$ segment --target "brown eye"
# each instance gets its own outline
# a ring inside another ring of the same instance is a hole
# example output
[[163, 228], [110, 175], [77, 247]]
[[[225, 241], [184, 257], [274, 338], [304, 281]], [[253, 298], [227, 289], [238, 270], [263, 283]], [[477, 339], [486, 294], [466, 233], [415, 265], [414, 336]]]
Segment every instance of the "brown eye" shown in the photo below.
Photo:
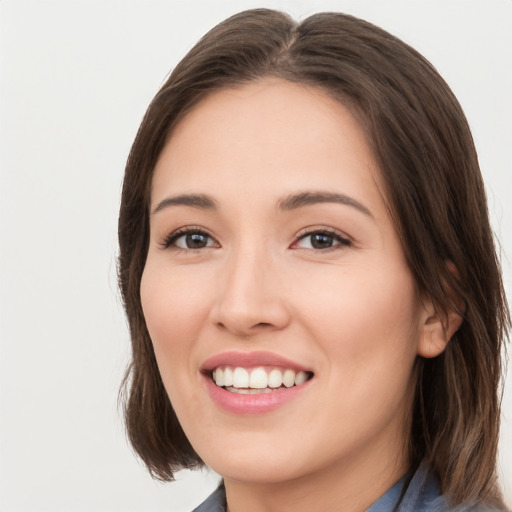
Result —
[[318, 250], [325, 250], [337, 247], [338, 246], [351, 246], [351, 241], [343, 237], [336, 233], [324, 231], [317, 231], [315, 232], [311, 232], [300, 236], [294, 247], [296, 248]]
[[310, 242], [312, 247], [316, 249], [323, 249], [332, 247], [334, 243], [334, 238], [330, 235], [318, 233], [316, 234], [310, 235]]
[[187, 250], [201, 249], [215, 246], [216, 244], [212, 237], [205, 232], [194, 230], [189, 230], [187, 231], [180, 231], [171, 235], [165, 242], [164, 247], [169, 248], [175, 247], [176, 248]]
[[[186, 248], [195, 249], [206, 247], [208, 246], [209, 237], [202, 233], [193, 233], [185, 235], [177, 240], [183, 239]], [[177, 243], [178, 247], [181, 245]]]

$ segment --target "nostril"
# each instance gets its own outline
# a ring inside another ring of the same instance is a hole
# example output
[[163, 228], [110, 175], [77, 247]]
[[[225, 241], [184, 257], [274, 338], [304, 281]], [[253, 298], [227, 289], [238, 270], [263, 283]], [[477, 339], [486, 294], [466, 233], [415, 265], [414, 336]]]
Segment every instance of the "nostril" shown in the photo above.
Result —
[[221, 322], [217, 322], [216, 326], [219, 330], [223, 332], [229, 330], [239, 331], [239, 334], [244, 335], [249, 335], [254, 332], [259, 330], [272, 329], [274, 324], [267, 322], [260, 322], [253, 325], [250, 325], [246, 328], [242, 326], [234, 325], [234, 324], [229, 328], [225, 323]]

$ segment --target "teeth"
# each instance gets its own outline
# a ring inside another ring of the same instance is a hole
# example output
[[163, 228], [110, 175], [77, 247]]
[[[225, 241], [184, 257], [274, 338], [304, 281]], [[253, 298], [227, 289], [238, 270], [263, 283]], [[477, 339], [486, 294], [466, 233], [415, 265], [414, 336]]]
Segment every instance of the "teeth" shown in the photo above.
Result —
[[283, 378], [282, 373], [281, 371], [277, 369], [272, 369], [268, 376], [268, 386], [271, 388], [277, 388], [281, 386], [282, 384]]
[[258, 389], [263, 389], [268, 387], [268, 379], [266, 371], [262, 368], [257, 368], [252, 370], [250, 376], [249, 383], [248, 387]]
[[224, 373], [222, 369], [218, 368], [215, 372], [215, 377], [214, 377], [216, 385], [221, 387], [224, 386]]
[[[299, 371], [295, 376], [295, 382], [294, 380], [295, 385], [299, 385], [303, 383], [307, 380], [308, 376], [306, 372], [302, 371]], [[223, 374], [226, 375], [226, 374], [227, 373]]]
[[233, 371], [231, 368], [227, 367], [224, 370], [224, 386], [232, 386], [233, 384]]
[[233, 372], [233, 387], [238, 388], [249, 388], [249, 373], [245, 368], [237, 367]]
[[292, 370], [288, 369], [284, 371], [283, 378], [283, 384], [288, 388], [293, 386], [295, 382], [295, 372]]
[[227, 390], [235, 393], [242, 394], [259, 394], [264, 393], [264, 394], [273, 392], [272, 391], [272, 389], [268, 388], [263, 389], [241, 388], [230, 387], [226, 387]]
[[212, 373], [212, 378], [218, 387], [224, 387], [228, 390], [242, 394], [251, 394], [271, 391], [282, 386], [289, 388], [295, 385], [301, 385], [307, 380], [309, 376], [308, 372], [302, 371], [295, 371], [291, 369], [284, 369], [274, 368], [267, 373], [264, 367], [259, 367], [249, 370], [242, 367], [225, 367], [223, 368], [216, 368]]

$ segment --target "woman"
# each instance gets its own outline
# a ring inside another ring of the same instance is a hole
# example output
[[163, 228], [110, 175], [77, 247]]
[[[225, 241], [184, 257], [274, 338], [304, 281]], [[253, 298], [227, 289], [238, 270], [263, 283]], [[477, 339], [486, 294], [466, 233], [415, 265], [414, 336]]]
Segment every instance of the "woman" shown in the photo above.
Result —
[[207, 465], [223, 476], [223, 485], [198, 510], [408, 510], [485, 509], [504, 506], [496, 483], [501, 343], [510, 324], [475, 151], [466, 120], [456, 99], [432, 66], [410, 47], [373, 25], [343, 14], [317, 14], [298, 24], [282, 13], [255, 9], [232, 17], [211, 30], [183, 59], [151, 103], [132, 148], [126, 169], [120, 215], [120, 281], [132, 335], [133, 359], [127, 377], [126, 421], [130, 440], [154, 476], [169, 481], [176, 470]]

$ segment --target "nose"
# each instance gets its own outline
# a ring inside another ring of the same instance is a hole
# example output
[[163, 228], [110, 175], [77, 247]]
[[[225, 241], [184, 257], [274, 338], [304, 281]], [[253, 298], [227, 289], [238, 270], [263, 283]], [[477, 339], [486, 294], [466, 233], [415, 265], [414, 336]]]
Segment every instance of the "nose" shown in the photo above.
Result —
[[212, 320], [218, 328], [239, 336], [247, 337], [264, 331], [268, 332], [285, 328], [290, 320], [286, 292], [280, 282], [278, 266], [272, 259], [257, 251], [248, 249], [240, 252], [227, 259], [219, 277], [220, 281], [219, 293], [212, 311]]

